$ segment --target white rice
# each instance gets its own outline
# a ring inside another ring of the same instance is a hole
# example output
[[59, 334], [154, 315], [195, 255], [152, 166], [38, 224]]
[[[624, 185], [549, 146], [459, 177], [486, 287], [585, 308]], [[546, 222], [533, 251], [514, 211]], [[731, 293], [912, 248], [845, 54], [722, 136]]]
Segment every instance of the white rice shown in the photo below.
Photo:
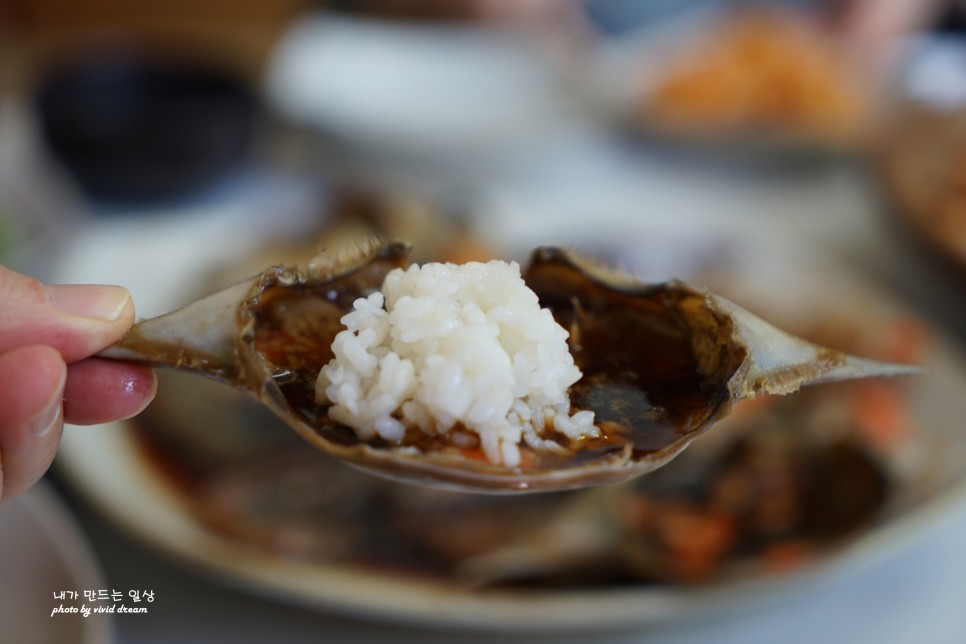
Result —
[[321, 370], [316, 385], [316, 401], [330, 405], [330, 418], [354, 429], [362, 441], [379, 437], [394, 443], [402, 440], [408, 427], [429, 434], [446, 434], [458, 425], [476, 434], [489, 461], [514, 468], [521, 463], [521, 443], [543, 450], [561, 449], [558, 443], [545, 437], [549, 427], [572, 439], [598, 435], [593, 412], [583, 411], [570, 415], [568, 388], [582, 376], [567, 348], [567, 331], [557, 324], [549, 310], [542, 309], [534, 292], [522, 281], [519, 264], [495, 261], [459, 265], [433, 263], [390, 271], [380, 292], [355, 301], [353, 310], [341, 319], [346, 329], [338, 334], [332, 346], [335, 357]]

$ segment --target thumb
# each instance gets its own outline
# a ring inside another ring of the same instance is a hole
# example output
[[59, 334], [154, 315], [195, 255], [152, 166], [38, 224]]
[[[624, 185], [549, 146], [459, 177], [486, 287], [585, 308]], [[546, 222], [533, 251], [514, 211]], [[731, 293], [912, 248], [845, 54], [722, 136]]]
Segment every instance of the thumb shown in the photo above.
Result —
[[65, 362], [69, 364], [95, 354], [121, 337], [134, 321], [133, 302], [127, 290], [117, 286], [75, 285], [58, 285], [46, 286], [37, 280], [0, 266], [0, 354], [18, 347], [37, 345], [47, 345], [57, 350]]

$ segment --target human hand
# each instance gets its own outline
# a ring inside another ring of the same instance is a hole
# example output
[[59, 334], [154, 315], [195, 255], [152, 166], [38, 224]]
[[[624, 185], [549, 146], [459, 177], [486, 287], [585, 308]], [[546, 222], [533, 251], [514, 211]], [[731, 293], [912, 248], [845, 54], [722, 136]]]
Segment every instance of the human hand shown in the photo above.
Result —
[[945, 4], [939, 0], [838, 0], [832, 4], [838, 7], [836, 23], [837, 29], [857, 60], [870, 73], [880, 75], [887, 71], [896, 52], [895, 44], [903, 37], [922, 29], [934, 21]]
[[90, 357], [121, 337], [134, 322], [134, 306], [129, 293], [121, 287], [86, 285], [44, 285], [34, 279], [0, 266], [0, 501], [5, 501], [33, 485], [49, 468], [60, 440], [64, 421], [85, 426], [135, 416], [150, 402], [156, 389], [156, 380], [152, 371], [145, 367]]

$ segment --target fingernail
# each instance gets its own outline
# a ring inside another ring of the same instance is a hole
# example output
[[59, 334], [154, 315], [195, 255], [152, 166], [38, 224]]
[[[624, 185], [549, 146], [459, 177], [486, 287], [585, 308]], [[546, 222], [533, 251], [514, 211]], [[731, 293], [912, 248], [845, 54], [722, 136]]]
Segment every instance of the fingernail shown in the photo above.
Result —
[[81, 317], [111, 322], [118, 320], [129, 304], [130, 300], [130, 294], [125, 288], [117, 286], [87, 285], [53, 285], [47, 287], [53, 306], [62, 312]]
[[63, 387], [61, 387], [55, 393], [45, 406], [30, 419], [28, 428], [33, 435], [37, 437], [42, 437], [60, 425], [62, 421], [63, 407]]

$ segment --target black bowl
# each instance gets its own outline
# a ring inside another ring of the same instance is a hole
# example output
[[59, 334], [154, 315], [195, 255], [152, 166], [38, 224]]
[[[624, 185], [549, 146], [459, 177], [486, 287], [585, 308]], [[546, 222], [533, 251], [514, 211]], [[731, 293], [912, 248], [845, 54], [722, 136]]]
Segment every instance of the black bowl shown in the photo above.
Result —
[[35, 95], [41, 130], [48, 147], [91, 198], [110, 201], [141, 201], [180, 198], [205, 187], [239, 164], [250, 152], [257, 112], [255, 96], [242, 82], [222, 71], [184, 63], [117, 54], [83, 57], [51, 69], [43, 78]]

